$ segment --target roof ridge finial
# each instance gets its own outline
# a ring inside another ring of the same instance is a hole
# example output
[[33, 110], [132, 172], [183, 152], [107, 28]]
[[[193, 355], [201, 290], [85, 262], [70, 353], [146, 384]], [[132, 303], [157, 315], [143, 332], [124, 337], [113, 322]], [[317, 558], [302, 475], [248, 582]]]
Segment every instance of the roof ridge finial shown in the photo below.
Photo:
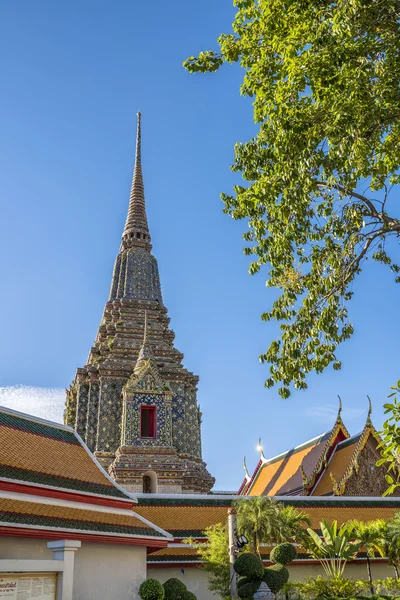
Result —
[[367, 396], [369, 403], [369, 408], [367, 418], [367, 424], [371, 424], [372, 425], [371, 415], [372, 413], [372, 402], [368, 394]]
[[263, 447], [261, 441], [261, 437], [260, 437], [256, 448], [259, 453], [260, 451], [261, 457], [261, 459], [264, 463], [265, 459], [266, 461], [265, 456], [263, 451]]
[[250, 480], [251, 477], [250, 477], [247, 466], [246, 457], [247, 456], [244, 456], [243, 465], [245, 471], [245, 475], [247, 480]]
[[151, 249], [151, 238], [148, 226], [145, 203], [144, 188], [141, 160], [141, 111], [137, 112], [136, 152], [134, 170], [130, 195], [130, 199], [128, 213], [122, 238], [122, 249], [126, 249], [132, 247], [142, 247], [150, 251]]
[[343, 407], [342, 399], [341, 399], [340, 395], [338, 395], [339, 403], [339, 407], [337, 416], [337, 420], [341, 419], [341, 415]]

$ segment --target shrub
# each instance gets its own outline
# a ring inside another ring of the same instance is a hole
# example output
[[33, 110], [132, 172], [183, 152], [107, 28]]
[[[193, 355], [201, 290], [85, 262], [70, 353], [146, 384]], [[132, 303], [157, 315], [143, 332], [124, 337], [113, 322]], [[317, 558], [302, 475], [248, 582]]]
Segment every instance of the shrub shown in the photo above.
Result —
[[284, 566], [280, 564], [276, 564], [271, 566], [264, 569], [263, 581], [267, 584], [271, 591], [275, 594], [286, 584], [289, 578], [289, 573], [288, 569]]
[[165, 595], [164, 587], [158, 580], [150, 578], [141, 584], [139, 590], [139, 595], [142, 600], [163, 600]]
[[297, 553], [295, 548], [293, 544], [287, 543], [283, 543], [274, 547], [270, 554], [270, 560], [275, 563], [278, 563], [283, 565], [287, 565], [295, 559]]
[[300, 591], [297, 586], [296, 582], [292, 582], [288, 581], [275, 596], [277, 600], [301, 600]]
[[192, 592], [188, 590], [186, 590], [182, 596], [182, 600], [197, 600], [197, 599], [196, 595]]
[[178, 579], [174, 578], [169, 578], [163, 585], [165, 593], [165, 600], [184, 600], [184, 594], [188, 591], [186, 585]]
[[262, 578], [264, 569], [261, 559], [255, 554], [251, 553], [243, 553], [235, 560], [234, 567], [235, 571], [238, 575], [253, 578], [255, 577]]
[[239, 586], [238, 584], [238, 596], [243, 599], [252, 598], [253, 596], [257, 591], [259, 587], [261, 580], [262, 579], [254, 579], [247, 581]]
[[375, 589], [377, 594], [381, 595], [388, 594], [395, 596], [400, 596], [400, 581], [390, 577], [383, 580], [377, 580], [373, 582], [374, 589]]
[[325, 579], [321, 576], [313, 578], [311, 577], [302, 582], [297, 582], [296, 586], [299, 590], [301, 595], [311, 599], [316, 598], [330, 598], [334, 597], [347, 598], [353, 597], [363, 593], [365, 588], [364, 582], [361, 582], [350, 579], [340, 578]]

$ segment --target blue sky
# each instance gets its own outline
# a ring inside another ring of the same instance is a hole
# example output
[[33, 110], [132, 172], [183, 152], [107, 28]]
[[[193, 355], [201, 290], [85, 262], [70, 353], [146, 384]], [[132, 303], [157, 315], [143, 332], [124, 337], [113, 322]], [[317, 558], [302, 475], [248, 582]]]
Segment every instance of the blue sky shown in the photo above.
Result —
[[3, 291], [0, 296], [0, 402], [33, 413], [61, 418], [63, 389], [72, 381], [76, 367], [83, 365], [95, 337], [109, 289], [112, 267], [118, 250], [128, 202], [134, 155], [135, 115], [139, 108], [143, 115], [143, 162], [148, 215], [153, 241], [153, 250], [159, 262], [164, 298], [186, 367], [200, 375], [199, 400], [203, 413], [203, 453], [219, 489], [236, 489], [242, 480], [244, 454], [251, 470], [259, 459], [254, 448], [260, 435], [268, 458], [329, 429], [335, 419], [338, 393], [343, 397], [345, 422], [352, 433], [362, 428], [367, 412], [367, 393], [373, 399], [375, 425], [382, 424], [382, 405], [390, 387], [400, 377], [398, 343], [399, 292], [389, 271], [371, 262], [354, 287], [355, 294], [350, 313], [357, 333], [338, 351], [344, 369], [309, 378], [309, 389], [282, 401], [275, 390], [263, 389], [267, 368], [258, 364], [258, 355], [268, 347], [277, 325], [262, 323], [259, 315], [270, 306], [272, 294], [265, 286], [266, 272], [251, 278], [247, 273], [248, 260], [242, 253], [241, 234], [247, 225], [223, 215], [219, 192], [231, 190], [235, 178], [230, 171], [234, 142], [247, 140], [255, 132], [250, 102], [239, 96], [240, 70], [226, 67], [215, 75], [191, 76], [180, 67], [184, 58], [215, 45], [216, 36], [228, 30], [234, 13], [230, 0], [132, 2], [95, 0], [61, 2], [2, 0], [0, 11], [0, 203], [0, 271]]

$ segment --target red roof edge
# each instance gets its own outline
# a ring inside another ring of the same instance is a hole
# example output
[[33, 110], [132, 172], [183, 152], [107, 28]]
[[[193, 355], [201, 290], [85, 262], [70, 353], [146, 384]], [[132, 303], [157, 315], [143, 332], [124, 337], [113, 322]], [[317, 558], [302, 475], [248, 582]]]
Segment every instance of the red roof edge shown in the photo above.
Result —
[[51, 540], [68, 539], [100, 543], [123, 544], [127, 545], [144, 546], [151, 548], [155, 551], [166, 548], [169, 540], [156, 540], [148, 538], [121, 537], [115, 536], [109, 536], [105, 534], [89, 534], [72, 532], [60, 529], [59, 531], [39, 529], [25, 529], [23, 526], [19, 527], [6, 527], [0, 526], [0, 536], [5, 536], [29, 538], [35, 538]]
[[126, 500], [121, 500], [105, 497], [101, 497], [82, 494], [73, 491], [69, 492], [60, 490], [41, 487], [20, 483], [0, 480], [0, 490], [21, 493], [50, 498], [54, 498], [103, 506], [126, 509], [134, 507], [134, 501], [128, 502]]

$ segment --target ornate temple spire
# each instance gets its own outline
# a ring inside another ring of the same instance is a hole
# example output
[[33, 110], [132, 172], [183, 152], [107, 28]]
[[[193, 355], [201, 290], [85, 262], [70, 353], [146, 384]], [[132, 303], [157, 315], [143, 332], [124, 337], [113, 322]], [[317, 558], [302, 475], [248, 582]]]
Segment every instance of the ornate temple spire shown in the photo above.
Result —
[[136, 153], [133, 177], [130, 195], [130, 199], [127, 217], [124, 230], [122, 237], [122, 249], [126, 249], [132, 247], [142, 247], [150, 251], [152, 247], [146, 212], [143, 177], [141, 161], [141, 113], [137, 112], [137, 119]]

